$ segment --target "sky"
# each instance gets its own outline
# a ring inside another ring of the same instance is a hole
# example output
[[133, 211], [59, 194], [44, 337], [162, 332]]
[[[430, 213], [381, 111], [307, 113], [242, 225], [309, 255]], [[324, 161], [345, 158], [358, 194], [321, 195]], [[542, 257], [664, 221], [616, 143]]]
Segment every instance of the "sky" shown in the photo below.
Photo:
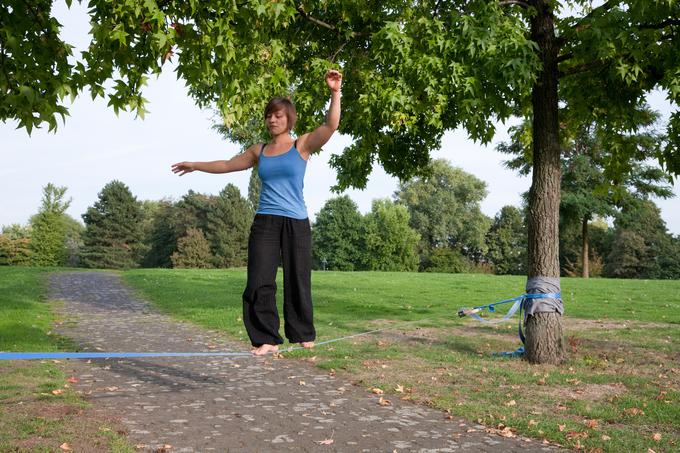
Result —
[[[171, 71], [165, 71], [159, 78], [151, 78], [144, 92], [149, 112], [143, 120], [123, 111], [118, 117], [102, 98], [93, 101], [87, 92], [68, 107], [70, 115], [55, 133], [47, 133], [47, 126], [28, 135], [24, 129], [16, 129], [16, 122], [0, 123], [0, 203], [0, 225], [24, 224], [38, 211], [44, 186], [48, 183], [68, 187], [66, 197], [72, 200], [67, 213], [82, 222], [82, 214], [95, 203], [103, 186], [113, 180], [123, 181], [139, 200], [179, 199], [190, 190], [207, 194], [218, 194], [228, 182], [235, 184], [246, 197], [250, 171], [221, 175], [215, 175], [196, 172], [180, 177], [171, 172], [170, 167], [175, 162], [227, 159], [240, 151], [240, 147], [226, 140], [211, 127], [217, 121], [212, 111], [199, 109], [188, 95], [184, 83]], [[446, 133], [440, 149], [432, 152], [433, 158], [443, 158], [487, 183], [488, 196], [481, 204], [482, 211], [491, 218], [505, 205], [520, 205], [521, 194], [530, 188], [530, 177], [521, 177], [502, 165], [507, 156], [495, 151], [495, 145], [508, 139], [506, 125], [499, 124], [495, 139], [487, 146], [472, 142], [462, 129]], [[351, 143], [351, 138], [336, 133], [320, 153], [309, 160], [305, 182], [305, 197], [310, 218], [314, 218], [327, 200], [338, 195], [330, 191], [335, 182], [335, 173], [328, 164], [331, 155], [338, 154]], [[370, 211], [372, 199], [392, 197], [399, 181], [376, 166], [365, 189], [346, 191], [363, 213]], [[86, 46], [88, 26], [84, 8], [75, 1], [70, 11], [59, 3], [54, 13], [64, 26], [61, 37], [80, 48]], [[680, 201], [676, 199], [656, 201], [670, 232], [680, 234]], [[649, 103], [666, 118], [671, 110], [662, 93], [653, 93]], [[676, 180], [675, 193], [680, 196], [680, 185]]]

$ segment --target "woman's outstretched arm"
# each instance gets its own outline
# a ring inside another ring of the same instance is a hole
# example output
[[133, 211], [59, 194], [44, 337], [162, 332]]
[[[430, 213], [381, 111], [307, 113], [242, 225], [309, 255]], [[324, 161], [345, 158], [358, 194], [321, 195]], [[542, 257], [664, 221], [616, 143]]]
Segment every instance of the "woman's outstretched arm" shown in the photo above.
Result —
[[205, 162], [182, 162], [176, 163], [171, 166], [171, 170], [180, 176], [195, 171], [199, 171], [216, 174], [227, 173], [244, 170], [252, 167], [257, 162], [259, 145], [255, 144], [246, 149], [243, 153], [239, 154], [228, 160], [221, 160]]

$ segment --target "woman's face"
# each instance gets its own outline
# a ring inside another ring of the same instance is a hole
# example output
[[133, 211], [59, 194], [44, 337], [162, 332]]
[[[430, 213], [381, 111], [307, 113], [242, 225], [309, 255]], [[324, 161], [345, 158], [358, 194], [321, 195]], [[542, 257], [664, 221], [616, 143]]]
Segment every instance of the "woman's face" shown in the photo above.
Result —
[[288, 119], [286, 113], [284, 109], [280, 109], [271, 113], [265, 117], [265, 123], [267, 128], [271, 136], [277, 135], [288, 132]]

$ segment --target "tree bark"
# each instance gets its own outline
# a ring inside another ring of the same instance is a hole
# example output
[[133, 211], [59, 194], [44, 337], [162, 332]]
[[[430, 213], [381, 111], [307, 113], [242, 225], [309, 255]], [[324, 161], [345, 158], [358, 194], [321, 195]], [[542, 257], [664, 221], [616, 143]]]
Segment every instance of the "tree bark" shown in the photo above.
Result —
[[585, 215], [583, 219], [582, 224], [582, 278], [589, 278], [589, 251], [588, 226], [589, 216]]
[[[529, 194], [529, 212], [528, 231], [529, 277], [559, 277], [559, 214], [561, 170], [560, 163], [558, 108], [558, 58], [559, 46], [555, 35], [553, 11], [548, 0], [532, 0], [532, 4], [536, 9], [536, 13], [531, 19], [531, 39], [538, 44], [542, 67], [532, 91], [533, 121], [533, 164], [532, 183]], [[562, 337], [561, 315], [555, 312], [527, 316], [526, 333], [525, 358], [532, 363], [561, 363], [564, 358], [564, 347]]]

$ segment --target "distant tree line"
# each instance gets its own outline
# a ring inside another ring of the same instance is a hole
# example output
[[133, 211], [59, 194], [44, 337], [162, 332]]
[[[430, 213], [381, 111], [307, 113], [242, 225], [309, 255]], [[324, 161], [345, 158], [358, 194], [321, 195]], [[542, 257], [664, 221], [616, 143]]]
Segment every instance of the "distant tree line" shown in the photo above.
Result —
[[[362, 271], [479, 272], [522, 275], [527, 273], [527, 253], [526, 208], [505, 205], [492, 220], [481, 212], [480, 205], [487, 193], [484, 182], [442, 160], [434, 160], [423, 175], [401, 183], [391, 199], [374, 199], [370, 213], [362, 214], [353, 200], [345, 195], [329, 199], [317, 214], [312, 225], [314, 266], [318, 270]], [[49, 184], [44, 188], [41, 206], [27, 226], [13, 225], [3, 227], [0, 236], [0, 265], [62, 266], [121, 269], [138, 267], [211, 268], [241, 267], [246, 265], [248, 235], [260, 189], [254, 172], [245, 198], [236, 186], [229, 184], [217, 195], [206, 195], [190, 191], [179, 200], [139, 201], [123, 182], [113, 181], [105, 185], [94, 204], [82, 215], [84, 225], [65, 214], [71, 201], [65, 199], [66, 188]], [[669, 196], [671, 192], [659, 182], [658, 174], [648, 168], [641, 168], [636, 180], [641, 189], [616, 196], [592, 191], [594, 163], [580, 156], [564, 163], [560, 239], [562, 274], [568, 276], [584, 275], [627, 278], [680, 279], [680, 238], [669, 233], [656, 205], [646, 196], [650, 193]], [[613, 227], [604, 221], [605, 216], [613, 220]]]

